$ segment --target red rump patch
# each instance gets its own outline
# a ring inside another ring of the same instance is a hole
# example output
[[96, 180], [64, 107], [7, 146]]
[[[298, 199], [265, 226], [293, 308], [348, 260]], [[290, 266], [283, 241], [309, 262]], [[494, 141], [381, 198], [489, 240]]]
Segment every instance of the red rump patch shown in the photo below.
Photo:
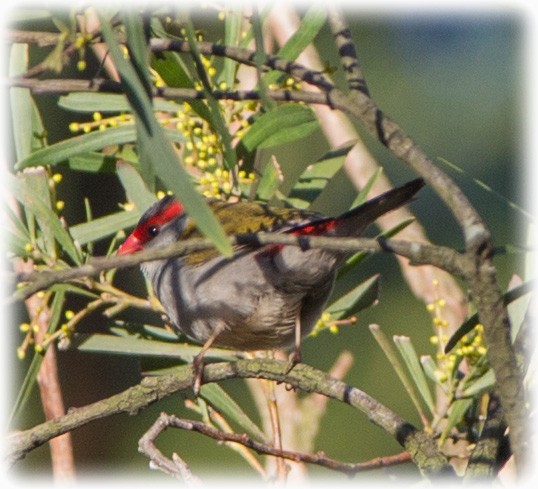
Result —
[[322, 235], [332, 230], [336, 227], [337, 221], [336, 219], [326, 219], [300, 226], [287, 231], [288, 233], [296, 235], [310, 235], [317, 236]]
[[[337, 224], [337, 219], [326, 219], [298, 226], [288, 230], [284, 233], [300, 236], [318, 236], [323, 235], [335, 228]], [[268, 245], [268, 247], [260, 253], [260, 256], [267, 256], [269, 257], [274, 256], [282, 250], [285, 245], [279, 244]]]

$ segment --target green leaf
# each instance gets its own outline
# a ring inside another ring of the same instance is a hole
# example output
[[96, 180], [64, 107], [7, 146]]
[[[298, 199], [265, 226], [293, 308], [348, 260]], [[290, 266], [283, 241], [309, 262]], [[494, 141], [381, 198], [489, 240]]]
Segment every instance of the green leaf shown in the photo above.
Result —
[[50, 198], [48, 194], [48, 179], [44, 171], [36, 171], [21, 173], [16, 180], [18, 184], [10, 187], [12, 190], [16, 199], [30, 212], [36, 217], [46, 242], [45, 246], [47, 251], [51, 257], [55, 257], [56, 253], [54, 239], [57, 241], [63, 251], [65, 251], [76, 264], [80, 264], [82, 259], [69, 234], [54, 211], [51, 210]]
[[[327, 17], [327, 13], [325, 9], [320, 9], [318, 5], [314, 5], [304, 15], [297, 30], [277, 53], [278, 57], [291, 61], [296, 60], [298, 56], [302, 53], [307, 46], [311, 44], [323, 26]], [[277, 71], [272, 71], [264, 77], [265, 84], [269, 85], [276, 82], [283, 74]]]
[[82, 245], [102, 239], [115, 234], [120, 230], [135, 226], [140, 218], [141, 212], [137, 210], [123, 211], [98, 218], [91, 221], [75, 225], [70, 227], [69, 231], [73, 239]]
[[380, 275], [378, 274], [361, 283], [345, 294], [332, 302], [326, 310], [331, 313], [332, 318], [337, 320], [355, 314], [359, 311], [369, 307], [379, 299]]
[[[194, 88], [194, 83], [192, 77], [178, 53], [164, 52], [157, 58], [153, 59], [152, 64], [161, 77], [165, 82], [167, 86], [182, 88]], [[192, 108], [200, 117], [209, 122], [211, 117], [210, 112], [204, 101], [200, 100], [190, 100], [189, 104]], [[156, 105], [157, 108], [157, 100]]]
[[450, 433], [453, 427], [455, 427], [463, 418], [468, 409], [473, 405], [473, 399], [458, 399], [451, 404], [449, 410], [447, 418], [447, 422], [441, 435], [438, 443], [443, 443]]
[[439, 379], [436, 373], [437, 369], [437, 365], [434, 361], [431, 355], [422, 355], [420, 358], [420, 362], [425, 373], [433, 382], [437, 384], [439, 383]]
[[[229, 46], [237, 46], [241, 39], [241, 35], [243, 20], [243, 14], [242, 10], [231, 7], [231, 10], [226, 13], [224, 23], [224, 45]], [[226, 83], [227, 88], [231, 90], [235, 85], [236, 74], [239, 65], [238, 62], [227, 57], [225, 57], [223, 63], [223, 67], [218, 81]]]
[[[94, 113], [92, 112], [110, 113], [131, 112], [131, 107], [125, 95], [121, 94], [101, 93], [95, 93], [91, 92], [79, 93], [71, 93], [65, 96], [60, 97], [58, 104], [61, 108], [79, 113], [83, 112]], [[175, 102], [159, 98], [154, 99], [154, 111], [175, 113], [181, 109], [181, 105]]]
[[157, 200], [155, 195], [149, 191], [139, 173], [135, 170], [133, 166], [128, 163], [121, 161], [117, 162], [117, 173], [121, 183], [125, 190], [129, 201], [133, 202], [139, 211], [143, 212]]
[[[10, 229], [14, 238], [23, 242], [23, 249], [24, 245], [31, 242], [31, 237], [29, 232], [27, 228], [24, 224], [21, 219], [12, 209], [9, 204], [4, 204], [3, 210], [10, 221], [10, 226], [7, 228]], [[25, 251], [24, 251], [18, 255], [21, 256], [25, 254]], [[6, 198], [7, 196], [5, 193], [4, 195]]]
[[[89, 172], [91, 173], [116, 172], [116, 163], [118, 159], [116, 156], [94, 152], [88, 152], [68, 158], [64, 164], [72, 170]], [[134, 165], [138, 163], [131, 162]]]
[[468, 397], [475, 398], [480, 394], [487, 391], [491, 390], [495, 384], [495, 376], [493, 370], [490, 369], [478, 378], [468, 382], [466, 386], [458, 396], [458, 398], [464, 398]]
[[318, 7], [320, 6], [314, 5], [306, 12], [302, 19], [299, 27], [282, 48], [278, 51], [277, 56], [289, 60], [295, 60], [313, 41], [325, 23], [327, 16], [327, 11]]
[[[43, 239], [42, 248], [45, 254], [50, 257], [56, 258], [56, 243], [54, 231], [49, 220], [50, 213], [53, 213], [52, 208], [50, 192], [48, 181], [48, 176], [43, 168], [37, 168], [25, 172], [17, 177], [23, 184], [25, 204], [25, 210], [32, 213], [38, 222], [41, 235]], [[31, 199], [37, 203], [33, 205], [28, 201]], [[54, 222], [58, 219], [55, 214]]]
[[515, 210], [532, 222], [535, 222], [535, 216], [530, 212], [520, 206], [513, 201], [507, 199], [505, 195], [495, 190], [483, 181], [473, 177], [459, 166], [439, 156], [438, 160], [453, 170], [463, 175], [470, 180], [481, 189], [487, 192], [493, 198], [499, 201], [503, 204]]
[[[33, 116], [33, 108], [31, 95], [29, 89], [19, 88], [11, 88], [9, 92], [10, 96], [10, 112], [12, 123], [12, 130], [14, 139], [17, 161], [26, 157], [32, 152], [33, 132], [32, 122]], [[15, 77], [27, 72], [28, 56], [28, 45], [24, 44], [13, 44], [10, 51], [10, 56], [9, 77]]]
[[[200, 346], [191, 345], [183, 343], [175, 342], [151, 340], [129, 336], [127, 337], [122, 337], [106, 334], [75, 334], [71, 340], [69, 348], [91, 353], [105, 353], [123, 355], [133, 355], [143, 357], [177, 358], [189, 362], [200, 352]], [[212, 348], [205, 353], [205, 358], [226, 359], [235, 358], [234, 354], [228, 350]]]
[[84, 153], [98, 150], [110, 146], [125, 144], [136, 140], [136, 130], [134, 125], [130, 124], [111, 128], [101, 131], [97, 131], [84, 134], [67, 139], [37, 151], [17, 163], [14, 167], [18, 170], [33, 166], [54, 165], [65, 161], [74, 156]]
[[253, 438], [260, 442], [266, 443], [267, 439], [261, 430], [250, 418], [243, 410], [228, 394], [224, 389], [214, 382], [213, 384], [206, 384], [201, 387], [200, 393], [202, 397], [218, 411], [229, 419], [235, 422]]
[[242, 145], [250, 152], [258, 148], [265, 148], [280, 145], [306, 137], [319, 127], [319, 124], [310, 108], [297, 104], [288, 104], [278, 106], [273, 110], [258, 117], [241, 140]]
[[256, 188], [256, 199], [262, 201], [269, 201], [275, 194], [279, 186], [283, 182], [283, 177], [281, 169], [275, 157], [273, 157], [265, 164]]
[[405, 363], [413, 381], [426, 405], [433, 415], [435, 411], [435, 407], [429, 386], [428, 385], [427, 380], [422, 369], [414, 347], [409, 337], [403, 336], [394, 336], [393, 340], [397, 347]]
[[137, 12], [129, 9], [122, 12], [123, 24], [126, 32], [127, 42], [131, 63], [134, 68], [139, 79], [145, 90], [147, 96], [151, 101], [152, 95], [152, 86], [149, 71], [149, 52], [147, 44], [149, 33], [144, 31], [144, 17]]
[[296, 208], [305, 209], [309, 207], [325, 188], [329, 182], [342, 167], [348, 152], [353, 148], [354, 142], [330, 151], [319, 160], [313, 164], [309, 165], [301, 175], [289, 194], [286, 200], [289, 204]]
[[190, 19], [188, 18], [184, 27], [198, 78], [202, 85], [202, 89], [209, 108], [209, 121], [214, 131], [219, 135], [223, 152], [223, 158], [225, 167], [230, 170], [234, 169], [237, 165], [237, 155], [234, 147], [232, 143], [232, 138], [223, 115], [219, 101], [214, 96], [211, 84], [201, 57], [196, 39], [194, 27]]
[[377, 324], [371, 324], [369, 328], [376, 341], [381, 348], [405, 389], [425, 425], [427, 424], [427, 418], [424, 413], [417, 393], [414, 385], [409, 378], [403, 366], [398, 357], [395, 349], [386, 336]]
[[382, 173], [384, 168], [378, 168], [372, 175], [368, 180], [365, 186], [361, 189], [351, 206], [353, 208], [362, 204], [366, 201], [368, 195], [371, 189]]
[[137, 119], [140, 123], [139, 132], [139, 144], [143, 153], [151, 159], [146, 163], [151, 165], [157, 175], [182, 202], [186, 211], [196, 223], [201, 232], [211, 240], [220, 252], [227, 256], [232, 256], [232, 247], [218, 221], [210, 210], [204, 198], [196, 191], [189, 175], [179, 161], [171, 145], [154, 117], [151, 104], [133, 68], [124, 57], [107, 20], [100, 16], [102, 32], [110, 51], [110, 55], [116, 65], [122, 80], [122, 84]]

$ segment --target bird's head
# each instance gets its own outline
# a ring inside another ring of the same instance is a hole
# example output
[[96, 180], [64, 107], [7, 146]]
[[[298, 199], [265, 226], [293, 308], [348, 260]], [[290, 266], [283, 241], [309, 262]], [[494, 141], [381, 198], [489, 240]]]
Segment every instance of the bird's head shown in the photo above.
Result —
[[118, 251], [119, 255], [130, 254], [148, 248], [170, 244], [179, 240], [185, 226], [186, 218], [183, 207], [174, 197], [168, 195], [155, 203], [145, 211], [134, 230], [120, 247]]

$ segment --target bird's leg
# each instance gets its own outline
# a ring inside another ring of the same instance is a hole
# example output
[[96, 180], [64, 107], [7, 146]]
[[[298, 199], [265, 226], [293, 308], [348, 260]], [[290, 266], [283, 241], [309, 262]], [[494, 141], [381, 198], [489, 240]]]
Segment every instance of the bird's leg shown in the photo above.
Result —
[[222, 331], [225, 329], [225, 325], [218, 325], [215, 329], [207, 340], [206, 340], [198, 354], [193, 358], [192, 367], [193, 365], [194, 381], [193, 388], [194, 394], [197, 398], [199, 395], [203, 376], [204, 362], [204, 357], [206, 353], [213, 344]]
[[298, 314], [295, 321], [295, 349], [291, 354], [288, 361], [288, 366], [286, 372], [287, 375], [295, 366], [302, 361], [301, 344], [302, 335], [301, 334], [301, 322], [300, 315]]

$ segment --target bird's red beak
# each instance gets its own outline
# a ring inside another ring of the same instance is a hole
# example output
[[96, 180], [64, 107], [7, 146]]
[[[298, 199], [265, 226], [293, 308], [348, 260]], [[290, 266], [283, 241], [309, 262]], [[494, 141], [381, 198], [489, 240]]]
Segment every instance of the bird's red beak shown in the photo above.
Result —
[[143, 248], [141, 241], [132, 233], [120, 247], [118, 251], [118, 255], [122, 255], [129, 254], [142, 250]]

